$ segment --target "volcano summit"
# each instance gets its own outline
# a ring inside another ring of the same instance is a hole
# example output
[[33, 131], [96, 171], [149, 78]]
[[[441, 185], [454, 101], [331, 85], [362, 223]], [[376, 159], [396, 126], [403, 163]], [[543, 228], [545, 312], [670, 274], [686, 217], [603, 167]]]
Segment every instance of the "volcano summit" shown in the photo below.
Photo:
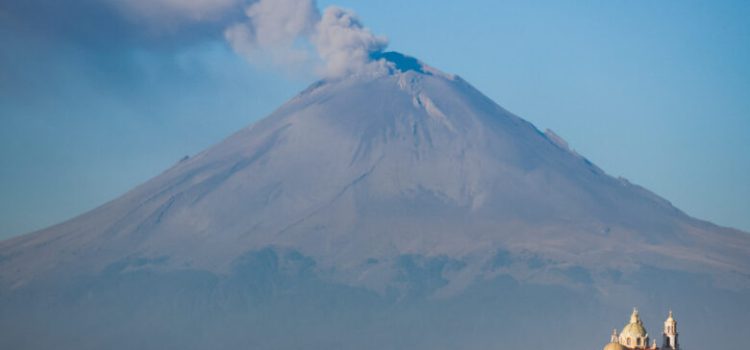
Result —
[[604, 340], [590, 335], [607, 334], [615, 316], [635, 305], [659, 311], [671, 307], [682, 310], [682, 345], [740, 348], [745, 338], [725, 325], [750, 323], [750, 235], [689, 217], [656, 194], [623, 179], [613, 178], [573, 150], [552, 131], [543, 132], [497, 105], [459, 77], [440, 72], [411, 57], [392, 52], [376, 56], [389, 73], [319, 81], [266, 117], [205, 151], [185, 159], [125, 195], [70, 221], [0, 243], [0, 346], [4, 348], [153, 349], [175, 348], [372, 349], [474, 349], [554, 346], [558, 349], [598, 348]]

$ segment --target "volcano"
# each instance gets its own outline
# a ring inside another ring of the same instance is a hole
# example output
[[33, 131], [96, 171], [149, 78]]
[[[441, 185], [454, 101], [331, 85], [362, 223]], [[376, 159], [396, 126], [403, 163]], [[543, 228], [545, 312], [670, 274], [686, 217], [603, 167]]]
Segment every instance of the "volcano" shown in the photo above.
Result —
[[[111, 202], [64, 223], [0, 243], [0, 348], [174, 349], [479, 349], [551, 346], [560, 349], [598, 348], [605, 344], [611, 329], [635, 305], [660, 318], [672, 307], [681, 318], [681, 344], [693, 348], [742, 348], [745, 336], [738, 333], [750, 320], [750, 235], [690, 217], [659, 196], [624, 179], [612, 177], [573, 150], [552, 131], [543, 132], [495, 103], [458, 76], [443, 73], [413, 58], [392, 51], [375, 57], [389, 66], [389, 74], [353, 76], [317, 82], [266, 117], [199, 154], [183, 159], [166, 171]], [[654, 318], [645, 324], [660, 325], [663, 319]]]

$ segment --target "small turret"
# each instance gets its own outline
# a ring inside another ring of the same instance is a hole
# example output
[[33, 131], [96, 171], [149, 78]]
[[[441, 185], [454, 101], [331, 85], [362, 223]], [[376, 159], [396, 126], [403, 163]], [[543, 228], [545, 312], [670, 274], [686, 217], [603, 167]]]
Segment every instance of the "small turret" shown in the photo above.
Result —
[[663, 339], [662, 350], [678, 350], [679, 348], [677, 327], [677, 323], [673, 316], [671, 309], [664, 324]]
[[616, 329], [613, 329], [611, 336], [610, 343], [606, 344], [603, 350], [626, 350], [626, 348], [621, 345], [618, 340], [618, 334]]

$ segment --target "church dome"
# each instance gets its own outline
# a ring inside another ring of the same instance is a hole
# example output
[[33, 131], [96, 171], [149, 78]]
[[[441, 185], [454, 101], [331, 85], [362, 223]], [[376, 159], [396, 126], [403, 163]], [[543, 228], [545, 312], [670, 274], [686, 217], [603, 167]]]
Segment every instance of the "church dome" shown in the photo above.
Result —
[[625, 349], [621, 344], [614, 342], [610, 342], [612, 343], [608, 343], [603, 349], [604, 350], [625, 350]]
[[628, 323], [623, 329], [620, 336], [635, 338], [647, 337], [647, 333], [644, 326], [640, 323]]

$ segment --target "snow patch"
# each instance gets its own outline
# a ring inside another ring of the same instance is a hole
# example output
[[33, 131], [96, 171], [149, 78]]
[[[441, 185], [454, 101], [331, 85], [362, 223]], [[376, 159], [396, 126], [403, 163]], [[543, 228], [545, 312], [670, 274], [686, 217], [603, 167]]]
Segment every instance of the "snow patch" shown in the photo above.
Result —
[[455, 132], [455, 128], [448, 118], [435, 104], [426, 94], [420, 92], [415, 98], [420, 106], [422, 106], [429, 116], [433, 118], [437, 121], [446, 126], [451, 132]]

